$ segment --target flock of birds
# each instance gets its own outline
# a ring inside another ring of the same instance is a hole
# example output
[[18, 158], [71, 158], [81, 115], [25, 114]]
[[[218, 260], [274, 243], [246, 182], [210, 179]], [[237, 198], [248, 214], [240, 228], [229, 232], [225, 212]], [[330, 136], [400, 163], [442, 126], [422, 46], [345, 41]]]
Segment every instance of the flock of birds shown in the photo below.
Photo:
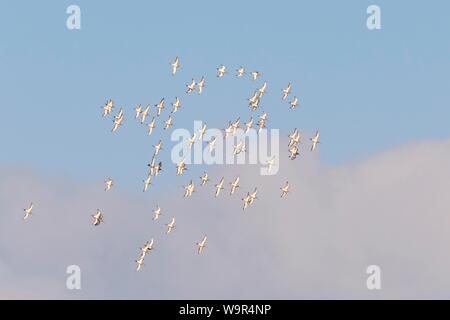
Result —
[[[161, 139], [155, 146], [147, 176], [143, 181], [143, 191], [146, 192], [151, 184], [154, 177], [158, 176], [162, 168], [162, 161], [157, 161], [157, 157], [162, 149]], [[289, 135], [288, 151], [290, 160], [294, 160], [299, 154], [299, 147], [301, 136], [296, 127]], [[248, 99], [249, 108], [253, 111], [257, 110], [263, 97], [268, 89], [266, 80]], [[154, 249], [154, 239], [152, 237], [140, 250], [139, 256], [136, 261], [136, 272], [142, 268], [146, 255]], [[151, 136], [156, 126], [156, 120], [162, 113], [165, 107], [165, 99], [163, 98], [155, 105], [156, 113], [147, 125], [147, 133]], [[177, 96], [172, 104], [172, 110], [163, 127], [164, 131], [173, 127], [173, 116], [181, 107], [181, 101]], [[192, 93], [196, 90], [201, 95], [205, 87], [205, 78], [203, 77], [198, 82], [193, 79], [186, 86], [186, 94]], [[141, 124], [145, 124], [150, 112], [150, 104], [145, 107], [139, 105], [134, 108], [136, 118]], [[241, 121], [239, 117], [234, 121], [229, 121], [228, 127], [224, 129], [225, 138], [234, 135], [241, 126]], [[201, 128], [189, 139], [187, 147], [191, 148], [196, 141], [202, 141], [207, 127], [204, 123]], [[244, 210], [251, 206], [257, 198], [258, 189], [256, 188], [242, 199]], [[113, 121], [112, 133], [116, 132], [124, 122], [124, 111], [121, 107]], [[114, 106], [114, 100], [108, 99], [102, 108], [102, 116], [106, 117], [112, 113]], [[103, 213], [98, 209], [92, 216], [92, 224], [97, 227], [104, 222]], [[187, 198], [192, 196], [195, 191], [195, 185], [192, 180], [184, 188], [183, 197]], [[265, 128], [268, 117], [264, 111], [258, 118], [258, 132]], [[206, 247], [208, 236], [204, 235], [202, 239], [196, 243], [198, 254], [201, 254]], [[224, 188], [225, 180], [223, 176], [218, 183], [214, 185], [215, 190], [214, 197], [218, 197]], [[236, 155], [246, 151], [245, 141], [240, 141], [234, 147], [233, 155]], [[316, 131], [315, 135], [310, 138], [311, 144], [310, 152], [315, 151], [319, 142], [319, 131]], [[240, 177], [236, 176], [230, 184], [230, 195], [234, 194], [239, 187]], [[181, 176], [187, 168], [184, 158], [176, 166], [176, 175]], [[171, 65], [172, 75], [175, 75], [181, 66], [179, 58], [177, 57]], [[282, 100], [286, 100], [291, 93], [292, 85], [289, 83], [282, 91]], [[24, 210], [25, 214], [22, 219], [26, 220], [32, 216], [34, 204], [32, 203]], [[220, 65], [217, 69], [217, 78], [224, 77], [228, 72], [224, 65]], [[290, 186], [287, 180], [285, 185], [281, 187], [281, 198], [287, 196], [290, 191]], [[175, 216], [165, 225], [167, 229], [166, 233], [170, 234], [175, 227]], [[213, 137], [207, 144], [210, 154], [215, 149], [217, 137]], [[245, 123], [243, 129], [246, 134], [253, 126], [253, 116]], [[205, 186], [210, 180], [206, 171], [200, 178], [200, 186]], [[157, 206], [153, 213], [153, 220], [158, 220], [162, 214], [161, 207]], [[113, 179], [109, 178], [105, 182], [105, 191], [111, 190], [114, 185]], [[243, 66], [236, 70], [236, 77], [244, 77], [247, 73]], [[275, 164], [275, 157], [273, 157], [266, 162], [268, 173]], [[296, 96], [289, 103], [291, 109], [295, 109], [300, 102]], [[258, 71], [251, 71], [250, 76], [253, 81], [263, 75]]]

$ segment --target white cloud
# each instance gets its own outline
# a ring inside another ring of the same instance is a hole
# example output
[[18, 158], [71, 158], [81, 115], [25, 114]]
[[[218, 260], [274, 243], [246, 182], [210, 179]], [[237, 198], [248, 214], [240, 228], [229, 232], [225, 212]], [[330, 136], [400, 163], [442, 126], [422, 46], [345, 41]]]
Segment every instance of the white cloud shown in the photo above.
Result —
[[[276, 176], [259, 176], [259, 166], [248, 168], [243, 166], [207, 168], [213, 180], [207, 188], [198, 187], [191, 199], [183, 199], [181, 186], [191, 179], [199, 180], [194, 171], [176, 179], [173, 187], [157, 194], [140, 194], [117, 189], [105, 194], [101, 183], [66, 181], [46, 177], [18, 168], [3, 168], [0, 175], [0, 298], [11, 298], [206, 298], [449, 298], [450, 277], [447, 271], [450, 267], [448, 244], [450, 240], [449, 184], [450, 178], [450, 141], [428, 141], [398, 147], [360, 161], [336, 167], [321, 165], [317, 156], [309, 153], [296, 161], [283, 160]], [[212, 185], [224, 175], [227, 183], [239, 172], [241, 176], [241, 189], [235, 197], [225, 193], [214, 199]], [[150, 237], [156, 237], [156, 249], [146, 259], [146, 265], [140, 273], [134, 272], [134, 261], [142, 244]], [[82, 291], [76, 292], [65, 289], [66, 266], [78, 264], [82, 270]], [[380, 265], [382, 272], [382, 291], [369, 291], [366, 287], [366, 267], [372, 264]], [[242, 212], [242, 195], [256, 186], [259, 190], [259, 198], [249, 210]], [[105, 212], [105, 223], [96, 229], [91, 224], [90, 216], [98, 206]], [[206, 233], [210, 241], [204, 255], [196, 255], [195, 243]], [[37, 204], [31, 220], [21, 221], [22, 210], [32, 200]], [[164, 224], [173, 216], [177, 217], [177, 227], [169, 237], [164, 234]], [[293, 192], [285, 199], [279, 199], [279, 189], [288, 179]], [[160, 222], [151, 221], [152, 210], [158, 202], [164, 211]]]

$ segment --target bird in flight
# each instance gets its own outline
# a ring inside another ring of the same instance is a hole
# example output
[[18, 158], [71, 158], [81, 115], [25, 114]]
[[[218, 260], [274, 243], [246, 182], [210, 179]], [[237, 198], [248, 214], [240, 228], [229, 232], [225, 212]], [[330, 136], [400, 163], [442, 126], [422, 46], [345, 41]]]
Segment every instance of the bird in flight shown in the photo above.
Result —
[[153, 211], [154, 215], [153, 219], [154, 221], [159, 219], [160, 215], [162, 215], [161, 208], [160, 206], [157, 206], [155, 210]]
[[178, 176], [183, 174], [184, 170], [188, 170], [187, 169], [185, 162], [185, 159], [183, 159], [177, 164], [176, 169], [176, 175]]
[[202, 127], [198, 130], [198, 140], [200, 141], [202, 140], [206, 130], [207, 126], [207, 125], [205, 122], [203, 125], [202, 123]]
[[267, 166], [268, 173], [270, 173], [272, 168], [275, 164], [275, 156], [273, 157], [269, 160], [268, 160], [266, 164]]
[[162, 148], [162, 142], [163, 141], [159, 140], [158, 144], [154, 145], [155, 151], [155, 156], [159, 154], [159, 153]]
[[236, 177], [234, 181], [230, 183], [231, 186], [230, 195], [234, 194], [234, 193], [239, 186], [240, 177], [238, 177], [240, 176]]
[[152, 134], [153, 130], [154, 129], [156, 128], [155, 119], [155, 118], [154, 116], [148, 125], [148, 135], [150, 136]]
[[226, 68], [224, 65], [220, 65], [217, 69], [218, 72], [217, 77], [219, 77], [219, 78], [224, 76], [227, 73]]
[[142, 256], [144, 256], [149, 252], [154, 249], [154, 239], [152, 238], [151, 240], [146, 242], [142, 248], [141, 249], [140, 247]]
[[108, 178], [105, 182], [105, 191], [108, 191], [113, 187], [114, 183], [113, 185], [113, 180], [110, 178]]
[[162, 112], [162, 111], [165, 107], [165, 98], [161, 98], [161, 99], [155, 106], [157, 110], [157, 116], [159, 117]]
[[194, 132], [192, 136], [189, 140], [189, 146], [188, 144], [189, 149], [191, 149], [196, 140], [196, 133]]
[[255, 91], [253, 95], [248, 99], [249, 103], [249, 106], [252, 111], [254, 111], [259, 107], [260, 99], [259, 91]]
[[296, 97], [295, 96], [291, 102], [290, 100], [290, 107], [291, 109], [295, 109], [298, 105], [298, 98]]
[[135, 260], [136, 264], [137, 262], [136, 271], [140, 271], [140, 270], [144, 264], [144, 262], [145, 254], [141, 254], [141, 256], [137, 259], [139, 260]]
[[291, 160], [297, 159], [295, 158], [299, 155], [298, 146], [296, 145], [294, 145], [289, 148], [290, 156], [289, 156]]
[[255, 80], [259, 77], [263, 75], [258, 71], [252, 71], [251, 73], [251, 77], [254, 81]]
[[245, 133], [247, 133], [252, 127], [253, 129], [253, 118], [252, 116], [246, 124], [245, 122]]
[[311, 149], [310, 149], [311, 151], [315, 151], [317, 144], [318, 144], [320, 143], [319, 139], [319, 135], [320, 135], [319, 131], [316, 131], [316, 134], [311, 138], [310, 139], [312, 142]]
[[197, 243], [198, 251], [198, 255], [199, 253], [200, 255], [206, 246], [207, 238], [206, 234], [201, 241]]
[[280, 188], [282, 191], [281, 198], [282, 198], [288, 194], [289, 192], [289, 182], [285, 182], [287, 183], [282, 187]]
[[135, 110], [135, 119], [138, 119], [139, 118], [142, 111], [142, 107], [140, 103], [138, 106], [136, 106], [134, 110]]
[[204, 186], [209, 180], [208, 175], [205, 171], [204, 174], [200, 177], [201, 181], [201, 186]]
[[116, 115], [113, 121], [114, 125], [112, 129], [112, 132], [115, 132], [122, 124], [124, 119], [124, 115], [122, 107], [119, 111], [118, 115]]
[[203, 90], [203, 89], [205, 86], [205, 79], [203, 76], [200, 81], [197, 83], [198, 91], [199, 94], [202, 94]]
[[181, 103], [179, 98], [177, 96], [175, 99], [175, 102], [172, 103], [172, 113], [174, 113], [181, 107]]
[[151, 185], [152, 175], [150, 174], [148, 174], [147, 178], [144, 180], [143, 181], [144, 185], [143, 192], [146, 192], [147, 191], [149, 186]]
[[297, 128], [295, 128], [293, 132], [289, 135], [289, 139], [290, 139], [288, 146], [289, 148], [300, 143], [300, 139], [301, 137], [299, 132]]
[[208, 149], [210, 153], [214, 150], [216, 145], [217, 137], [213, 137], [208, 143]]
[[195, 192], [195, 187], [192, 181], [192, 179], [188, 185], [184, 187], [185, 189], [184, 197], [188, 197], [192, 196], [193, 192]]
[[112, 112], [112, 110], [114, 107], [114, 103], [112, 99], [109, 99], [102, 108], [102, 116], [104, 117], [108, 115]]
[[260, 99], [266, 92], [267, 90], [267, 82], [265, 81], [262, 86], [258, 89]]
[[23, 220], [26, 220], [32, 215], [33, 211], [34, 204], [32, 202], [28, 207], [28, 208], [23, 209], [25, 213], [24, 218], [23, 216]]
[[96, 226], [100, 225], [104, 221], [103, 219], [103, 215], [102, 213], [98, 208], [96, 212], [93, 216], [92, 214], [93, 220], [93, 225]]
[[285, 89], [283, 89], [283, 94], [282, 99], [285, 100], [287, 98], [291, 91], [291, 84], [290, 81]]
[[232, 147], [234, 148], [233, 155], [237, 155], [241, 153], [241, 152], [245, 152], [246, 150], [246, 146], [243, 140], [241, 140], [241, 141]]
[[173, 217], [170, 223], [166, 224], [167, 228], [167, 234], [169, 234], [175, 226], [175, 217]]
[[143, 111], [142, 110], [140, 114], [141, 118], [141, 121], [140, 121], [142, 125], [144, 123], [149, 113], [150, 107], [150, 105], [147, 105], [145, 109]]
[[237, 77], [241, 77], [245, 75], [246, 73], [245, 68], [241, 66], [241, 67], [236, 70], [237, 73], [236, 74]]
[[186, 87], [187, 87], [186, 92], [188, 94], [192, 93], [195, 89], [196, 83], [194, 79], [192, 79], [190, 84], [187, 84]]
[[171, 115], [169, 115], [169, 117], [165, 122], [164, 121], [165, 125], [163, 129], [165, 130], [170, 128], [171, 126], [172, 128], [173, 123], [173, 119]]
[[181, 66], [180, 63], [178, 55], [175, 59], [175, 60], [172, 64], [171, 62], [172, 71], [172, 75], [175, 75], [177, 71]]
[[242, 199], [244, 203], [243, 210], [245, 210], [253, 201], [250, 195], [250, 193], [247, 193], [247, 196]]
[[224, 189], [223, 184], [224, 186], [224, 177], [222, 177], [219, 183], [215, 185], [216, 190], [215, 193], [215, 197], [217, 197], [220, 193], [220, 191]]

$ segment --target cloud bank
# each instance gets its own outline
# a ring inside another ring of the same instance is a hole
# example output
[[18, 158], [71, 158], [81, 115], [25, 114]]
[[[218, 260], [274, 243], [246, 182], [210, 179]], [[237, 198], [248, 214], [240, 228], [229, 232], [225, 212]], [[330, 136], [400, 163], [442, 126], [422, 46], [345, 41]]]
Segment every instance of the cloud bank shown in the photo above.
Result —
[[[321, 165], [317, 154], [306, 154], [294, 161], [281, 159], [279, 174], [272, 176], [259, 176], [260, 166], [231, 166], [205, 167], [212, 179], [207, 187], [200, 187], [198, 177], [193, 169], [177, 179], [171, 188], [145, 194], [121, 189], [119, 184], [109, 193], [104, 193], [102, 182], [83, 182], [43, 176], [33, 171], [10, 167], [0, 168], [0, 298], [50, 299], [128, 299], [293, 299], [364, 298], [375, 299], [450, 298], [450, 254], [448, 248], [450, 241], [450, 201], [448, 195], [450, 176], [450, 141], [424, 141], [394, 148], [359, 161], [338, 166]], [[238, 173], [241, 178], [241, 187], [237, 195], [229, 196], [229, 188], [215, 200], [213, 186], [223, 175], [227, 185]], [[75, 264], [81, 267], [82, 290], [66, 290], [66, 267]], [[143, 269], [136, 273], [134, 263], [141, 245], [151, 237], [155, 237], [155, 250], [148, 255]], [[366, 268], [373, 264], [381, 267], [382, 290], [368, 290], [366, 286]], [[258, 198], [252, 207], [243, 212], [241, 197], [258, 186]], [[105, 213], [105, 223], [98, 227], [91, 226], [91, 216], [98, 207]], [[183, 187], [192, 178], [196, 183], [196, 191], [190, 200], [182, 198]], [[29, 221], [22, 221], [22, 211], [31, 201], [35, 201], [35, 212]], [[202, 255], [197, 255], [195, 243], [208, 234], [208, 246]], [[167, 237], [164, 224], [176, 216], [177, 222], [174, 232]], [[291, 194], [280, 200], [280, 188], [287, 180], [291, 183]], [[158, 203], [164, 211], [160, 221], [152, 221], [152, 211]]]

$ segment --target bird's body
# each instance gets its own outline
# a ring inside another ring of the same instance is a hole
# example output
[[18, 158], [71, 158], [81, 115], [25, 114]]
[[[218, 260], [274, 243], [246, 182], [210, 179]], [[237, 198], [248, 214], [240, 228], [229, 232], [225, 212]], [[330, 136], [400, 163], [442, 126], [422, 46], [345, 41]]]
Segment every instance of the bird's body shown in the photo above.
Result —
[[105, 182], [105, 191], [108, 191], [113, 187], [114, 183], [113, 185], [113, 180], [110, 178], [108, 178]]
[[139, 118], [142, 111], [142, 107], [140, 103], [138, 106], [136, 106], [134, 110], [135, 110], [135, 119], [138, 119]]
[[149, 189], [148, 188], [151, 184], [152, 179], [152, 175], [148, 174], [147, 178], [144, 180], [143, 181], [144, 185], [143, 192], [145, 192]]
[[172, 64], [171, 62], [172, 71], [172, 75], [175, 75], [177, 71], [181, 66], [180, 63], [178, 55], [175, 59], [175, 60]]
[[96, 212], [93, 216], [92, 214], [93, 220], [93, 225], [96, 226], [100, 225], [104, 220], [103, 219], [103, 215], [102, 213], [98, 208]]
[[289, 182], [286, 182], [285, 186], [284, 186], [280, 188], [282, 191], [281, 198], [282, 198], [288, 194], [289, 190]]
[[201, 241], [197, 243], [198, 249], [198, 255], [199, 253], [200, 255], [206, 246], [207, 238], [206, 234]]
[[275, 159], [277, 158], [273, 157], [269, 160], [268, 160], [266, 164], [267, 166], [268, 173], [270, 173], [272, 168], [275, 164]]
[[296, 145], [294, 145], [289, 148], [289, 150], [290, 156], [289, 156], [291, 160], [297, 159], [296, 158], [299, 154], [298, 146]]
[[253, 71], [252, 70], [251, 75], [252, 80], [255, 80], [262, 75], [259, 71]]
[[204, 135], [206, 131], [207, 125], [205, 122], [199, 130], [198, 133], [198, 140], [201, 141], [202, 141]]
[[177, 96], [175, 99], [175, 102], [172, 103], [172, 113], [174, 113], [181, 107], [181, 103], [179, 98]]
[[210, 153], [214, 150], [216, 145], [217, 137], [213, 137], [208, 143], [208, 149]]
[[253, 129], [253, 117], [251, 117], [249, 121], [246, 123], [245, 124], [245, 133], [247, 133], [252, 127]]
[[239, 186], [240, 177], [238, 177], [240, 176], [236, 177], [234, 181], [230, 183], [231, 186], [230, 195], [234, 194], [234, 193]]
[[32, 215], [33, 211], [34, 204], [32, 202], [27, 208], [23, 209], [25, 213], [25, 214], [23, 218], [23, 220], [26, 220]]
[[195, 192], [195, 187], [192, 181], [192, 179], [188, 185], [184, 187], [185, 189], [184, 197], [188, 197], [192, 196], [193, 192]]
[[183, 159], [177, 164], [176, 169], [176, 175], [178, 176], [183, 174], [184, 170], [187, 170], [185, 162], [185, 160]]
[[217, 69], [217, 77], [219, 77], [219, 78], [224, 76], [227, 73], [226, 68], [224, 65], [220, 65]]
[[189, 149], [191, 149], [196, 140], [196, 133], [193, 133], [193, 134], [189, 141], [189, 146], [188, 144]]
[[157, 144], [154, 146], [155, 150], [155, 156], [159, 154], [159, 153], [162, 148], [162, 140], [159, 140], [158, 144]]
[[173, 123], [173, 119], [171, 115], [169, 115], [169, 117], [165, 122], [164, 130], [169, 129], [171, 126], [172, 128]]
[[166, 224], [167, 228], [167, 234], [169, 234], [175, 226], [175, 218], [173, 217], [170, 223]]
[[149, 113], [150, 107], [148, 104], [144, 110], [140, 112], [141, 121], [140, 121], [142, 125], [144, 123]]
[[287, 98], [291, 91], [291, 83], [288, 83], [287, 87], [284, 90], [283, 88], [283, 92], [282, 99], [285, 100]]
[[162, 207], [158, 206], [157, 207], [153, 212], [154, 214], [153, 219], [154, 221], [159, 219], [160, 215], [162, 215], [161, 208]]
[[224, 177], [222, 177], [219, 183], [215, 185], [216, 190], [215, 193], [215, 197], [217, 197], [220, 193], [220, 191], [224, 189], [223, 184], [224, 186]]
[[104, 117], [108, 115], [112, 112], [112, 110], [114, 107], [114, 103], [112, 99], [109, 99], [102, 108], [102, 116]]
[[195, 90], [196, 82], [194, 79], [192, 79], [190, 84], [186, 85], [186, 93], [190, 94], [191, 93]]
[[241, 77], [245, 75], [246, 73], [245, 68], [241, 67], [235, 71], [237, 72], [236, 75], [237, 77]]
[[155, 118], [154, 116], [148, 125], [148, 135], [150, 136], [152, 134], [153, 130], [154, 129], [156, 128], [155, 119]]
[[161, 115], [162, 111], [165, 107], [165, 98], [161, 98], [161, 99], [155, 106], [157, 110], [157, 116], [159, 117]]
[[295, 96], [291, 102], [290, 100], [290, 107], [291, 109], [295, 109], [298, 105], [298, 98], [296, 97]]
[[204, 174], [200, 177], [201, 181], [201, 186], [204, 186], [209, 180], [208, 175], [205, 171]]
[[310, 139], [312, 143], [311, 148], [312, 153], [314, 151], [315, 151], [317, 144], [319, 144], [320, 143], [319, 138], [320, 134], [319, 131], [316, 131], [316, 134]]
[[246, 146], [243, 140], [242, 140], [234, 146], [232, 147], [234, 148], [233, 155], [237, 155], [241, 153], [241, 152], [245, 152], [246, 150]]
[[203, 76], [200, 81], [197, 83], [198, 93], [201, 94], [202, 94], [203, 90], [205, 86], [205, 79]]
[[262, 86], [258, 89], [259, 95], [259, 97], [261, 97], [266, 93], [267, 89], [267, 82], [265, 81]]

